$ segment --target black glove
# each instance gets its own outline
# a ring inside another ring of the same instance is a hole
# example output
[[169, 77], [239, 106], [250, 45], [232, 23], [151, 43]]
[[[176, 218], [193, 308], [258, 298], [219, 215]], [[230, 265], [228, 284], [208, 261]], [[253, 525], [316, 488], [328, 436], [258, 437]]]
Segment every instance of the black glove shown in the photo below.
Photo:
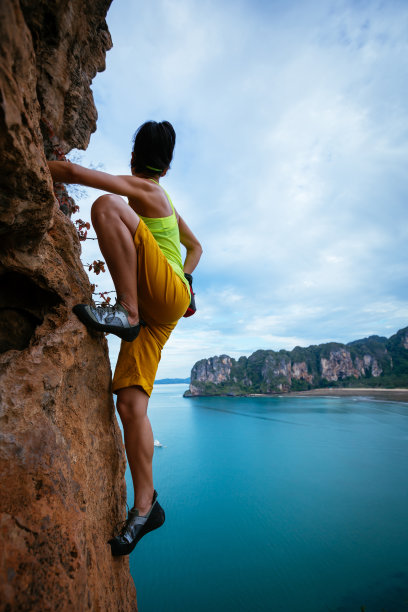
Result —
[[195, 296], [194, 292], [192, 288], [192, 283], [193, 279], [192, 275], [188, 273], [184, 273], [185, 278], [188, 280], [190, 286], [191, 298], [190, 304], [186, 312], [183, 316], [186, 317], [192, 316], [196, 311]]

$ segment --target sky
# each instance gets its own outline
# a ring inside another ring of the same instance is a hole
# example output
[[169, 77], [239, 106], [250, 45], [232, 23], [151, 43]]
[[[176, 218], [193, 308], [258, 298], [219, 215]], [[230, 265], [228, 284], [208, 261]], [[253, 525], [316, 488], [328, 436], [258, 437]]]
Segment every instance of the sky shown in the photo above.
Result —
[[[404, 1], [294, 0], [265, 2], [261, 0], [158, 0], [154, 3], [131, 0], [114, 0], [106, 19], [115, 45], [107, 55], [105, 72], [96, 75], [92, 87], [99, 116], [97, 129], [86, 152], [74, 153], [84, 166], [96, 166], [113, 174], [128, 174], [133, 133], [147, 119], [171, 121], [178, 139], [171, 169], [162, 181], [175, 206], [201, 242], [205, 253], [193, 275], [197, 306], [196, 316], [181, 320], [164, 349], [157, 377], [187, 377], [196, 360], [226, 353], [235, 358], [261, 349], [288, 349], [331, 341], [346, 342], [374, 334], [389, 336], [408, 324], [408, 217], [406, 209], [408, 196], [408, 3]], [[89, 221], [91, 202], [102, 193], [86, 188], [78, 217]], [[84, 264], [101, 258], [95, 239], [82, 243]], [[100, 291], [114, 289], [109, 274], [89, 275]], [[116, 361], [120, 340], [108, 336], [112, 364]]]

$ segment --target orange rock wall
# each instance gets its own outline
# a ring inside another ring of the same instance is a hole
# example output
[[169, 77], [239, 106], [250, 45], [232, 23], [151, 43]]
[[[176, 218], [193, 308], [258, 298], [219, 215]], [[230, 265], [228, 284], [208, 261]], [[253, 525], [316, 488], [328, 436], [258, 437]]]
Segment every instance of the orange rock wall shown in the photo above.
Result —
[[80, 245], [73, 224], [56, 206], [44, 152], [47, 148], [50, 126], [64, 153], [74, 147], [85, 148], [96, 125], [96, 113], [90, 85], [95, 73], [105, 67], [105, 55], [112, 42], [104, 19], [111, 0], [54, 0], [1, 0], [0, 9], [0, 441], [1, 496], [0, 501], [1, 563], [0, 610], [10, 611], [137, 611], [136, 596], [127, 558], [112, 559], [108, 543], [114, 524], [124, 519], [125, 491], [124, 473], [125, 465], [124, 451], [109, 387], [111, 375], [106, 340], [99, 334], [89, 334], [72, 313], [73, 304], [91, 299], [91, 289], [80, 259]]

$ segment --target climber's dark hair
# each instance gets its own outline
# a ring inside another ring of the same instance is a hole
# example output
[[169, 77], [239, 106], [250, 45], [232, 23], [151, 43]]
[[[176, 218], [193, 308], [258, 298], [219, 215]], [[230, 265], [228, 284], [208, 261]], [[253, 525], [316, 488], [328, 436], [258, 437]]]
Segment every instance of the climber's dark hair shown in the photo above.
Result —
[[133, 172], [141, 172], [152, 176], [162, 172], [168, 168], [172, 160], [176, 137], [173, 126], [167, 121], [160, 122], [148, 121], [139, 127], [134, 136], [134, 144], [132, 153], [131, 168]]

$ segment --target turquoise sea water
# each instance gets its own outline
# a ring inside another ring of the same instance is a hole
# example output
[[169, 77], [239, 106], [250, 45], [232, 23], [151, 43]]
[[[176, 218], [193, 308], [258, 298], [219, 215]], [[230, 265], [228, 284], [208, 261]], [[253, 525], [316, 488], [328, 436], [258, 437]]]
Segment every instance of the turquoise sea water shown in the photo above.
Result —
[[[163, 527], [143, 538], [130, 557], [131, 572], [137, 588], [139, 612], [360, 612], [362, 606], [369, 612], [401, 612], [408, 609], [408, 404], [374, 401], [363, 398], [182, 398], [186, 385], [159, 385], [153, 392], [149, 409], [154, 435], [165, 447], [155, 448], [154, 461], [155, 486], [166, 513], [166, 522]], [[128, 489], [132, 482], [127, 474]]]

